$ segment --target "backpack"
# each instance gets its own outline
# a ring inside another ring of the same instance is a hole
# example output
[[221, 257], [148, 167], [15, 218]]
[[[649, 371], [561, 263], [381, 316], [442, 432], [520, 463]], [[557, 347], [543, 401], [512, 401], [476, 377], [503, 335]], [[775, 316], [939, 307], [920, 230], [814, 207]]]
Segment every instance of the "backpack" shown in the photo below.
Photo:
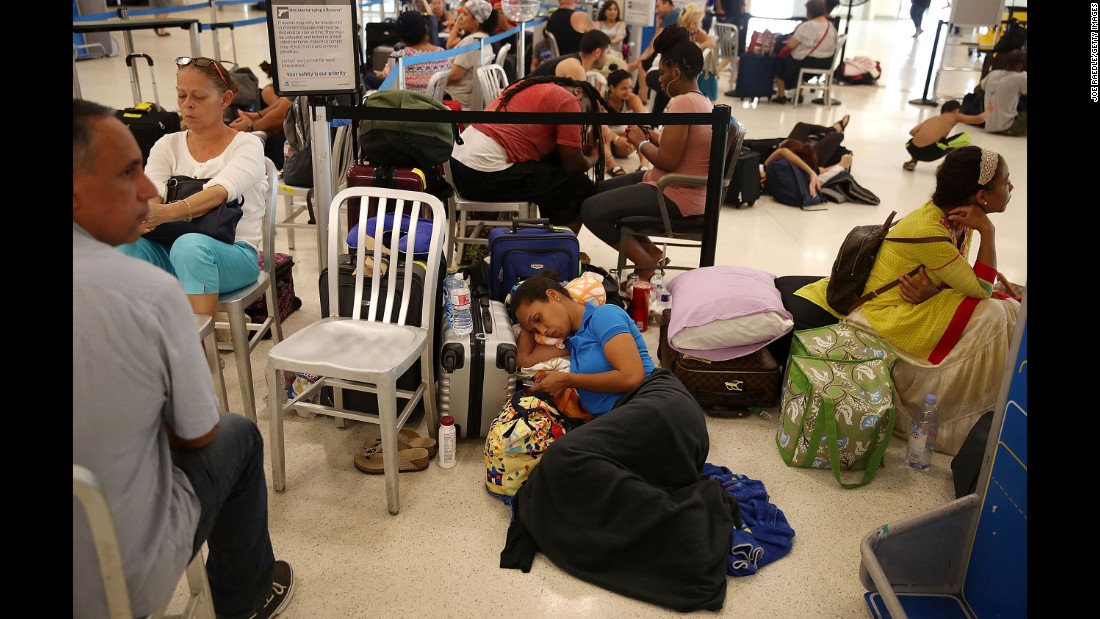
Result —
[[[374, 165], [413, 166], [425, 169], [441, 165], [450, 158], [458, 133], [456, 123], [383, 120], [364, 120], [360, 123], [358, 136], [361, 157]], [[364, 102], [365, 108], [415, 110], [451, 110], [447, 106], [424, 94], [415, 91], [394, 89], [374, 92], [368, 96]]]
[[[886, 238], [887, 234], [892, 226], [897, 211], [893, 211], [882, 225], [869, 225], [857, 226], [848, 233], [842, 244], [832, 267], [826, 293], [826, 299], [830, 307], [839, 314], [846, 315], [858, 308], [864, 302], [900, 284], [898, 278], [868, 294], [863, 294], [867, 280], [874, 265], [878, 250], [884, 240], [907, 243], [948, 242], [946, 238], [938, 237], [906, 238]], [[909, 273], [910, 277], [920, 271], [919, 267]]]
[[768, 191], [775, 199], [781, 203], [793, 206], [802, 207], [819, 204], [823, 201], [823, 194], [819, 192], [814, 196], [809, 195], [809, 177], [804, 170], [786, 159], [775, 159], [765, 167], [766, 186]]
[[313, 187], [313, 166], [311, 144], [311, 121], [309, 111], [308, 96], [300, 95], [293, 100], [284, 120], [283, 128], [288, 150], [282, 170], [282, 179], [285, 184], [301, 187]]

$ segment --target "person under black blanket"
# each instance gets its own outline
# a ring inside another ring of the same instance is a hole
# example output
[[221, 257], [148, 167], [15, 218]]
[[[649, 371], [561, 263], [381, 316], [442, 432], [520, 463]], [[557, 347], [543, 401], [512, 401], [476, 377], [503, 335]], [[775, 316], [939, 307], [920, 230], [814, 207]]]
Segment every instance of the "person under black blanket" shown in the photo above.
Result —
[[704, 413], [680, 381], [667, 370], [657, 368], [640, 387], [620, 398], [613, 410], [558, 438], [513, 499], [513, 514], [500, 566], [529, 571], [536, 551], [544, 554], [559, 567], [574, 576], [618, 593], [680, 611], [719, 610], [724, 604], [732, 534], [743, 525], [738, 501], [716, 481], [702, 476], [710, 445]]

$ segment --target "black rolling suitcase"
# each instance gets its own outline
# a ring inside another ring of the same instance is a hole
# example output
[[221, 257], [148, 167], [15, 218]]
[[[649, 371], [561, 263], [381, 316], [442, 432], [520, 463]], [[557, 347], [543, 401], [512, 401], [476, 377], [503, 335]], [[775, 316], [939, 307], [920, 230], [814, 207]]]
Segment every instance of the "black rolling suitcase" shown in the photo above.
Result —
[[662, 367], [670, 370], [677, 376], [707, 414], [714, 417], [744, 417], [750, 415], [749, 407], [770, 407], [778, 404], [781, 391], [784, 368], [778, 365], [766, 347], [746, 356], [724, 361], [711, 361], [680, 353], [668, 344], [667, 332], [672, 310], [667, 308], [662, 315], [658, 355]]
[[[160, 105], [152, 58], [148, 54], [132, 53], [125, 58], [127, 66], [131, 68], [131, 81], [135, 94], [134, 107], [124, 109], [116, 112], [116, 117], [128, 126], [137, 141], [142, 152], [143, 164], [146, 163], [153, 144], [166, 134], [181, 131], [180, 114], [166, 111]], [[154, 98], [153, 102], [143, 101], [133, 62], [138, 59], [144, 59], [148, 64]]]
[[473, 331], [467, 336], [457, 336], [449, 323], [444, 322], [442, 333], [442, 345], [437, 356], [438, 398], [440, 415], [447, 414], [455, 418], [459, 436], [467, 438], [485, 437], [504, 404], [510, 400], [516, 388], [517, 354], [516, 342], [509, 316], [503, 302], [491, 300], [487, 289], [478, 276], [471, 274], [471, 280]]
[[742, 99], [760, 97], [770, 99], [774, 90], [774, 80], [773, 73], [776, 56], [771, 55], [765, 56], [755, 53], [747, 53], [739, 56], [738, 72], [735, 91], [729, 96], [736, 96]]
[[761, 193], [760, 172], [759, 168], [760, 156], [757, 152], [743, 148], [739, 154], [732, 177], [730, 186], [726, 194], [725, 203], [738, 208], [745, 206], [753, 206]]
[[[354, 255], [343, 254], [338, 257], [338, 315], [352, 317], [354, 290]], [[424, 281], [426, 272], [422, 265], [414, 263], [410, 302], [407, 313], [409, 325], [420, 326], [420, 318], [423, 304], [426, 300]], [[363, 412], [378, 412], [377, 400], [374, 394], [344, 389], [343, 402], [346, 408]], [[440, 275], [437, 284], [435, 302], [439, 308], [435, 315], [435, 324], [432, 328], [435, 350], [439, 350], [443, 311], [441, 303], [442, 279], [446, 273], [445, 263], [440, 263], [438, 271]], [[415, 390], [420, 380], [420, 364], [416, 363], [397, 379], [398, 390]], [[322, 316], [328, 316], [328, 267], [322, 269], [319, 278], [319, 285]], [[374, 309], [374, 316], [378, 317], [383, 310], [388, 293], [388, 272], [381, 280], [378, 307]], [[395, 299], [391, 318], [396, 319], [399, 308], [404, 279], [404, 272], [400, 270], [397, 274], [398, 295]], [[365, 291], [362, 306], [361, 316], [367, 316], [370, 311], [369, 282], [364, 280]], [[324, 386], [321, 398], [326, 403], [332, 406], [332, 389]], [[414, 408], [417, 413], [423, 413], [423, 400]]]

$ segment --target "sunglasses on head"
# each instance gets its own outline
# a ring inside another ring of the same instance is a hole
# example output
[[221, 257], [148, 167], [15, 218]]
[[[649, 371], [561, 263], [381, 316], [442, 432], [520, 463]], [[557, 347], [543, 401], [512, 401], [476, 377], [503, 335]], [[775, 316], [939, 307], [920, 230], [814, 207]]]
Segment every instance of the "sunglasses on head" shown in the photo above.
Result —
[[217, 62], [211, 58], [201, 57], [192, 57], [182, 56], [176, 58], [176, 63], [177, 67], [183, 67], [193, 63], [197, 67], [204, 68], [213, 65], [221, 79], [228, 89], [229, 85]]

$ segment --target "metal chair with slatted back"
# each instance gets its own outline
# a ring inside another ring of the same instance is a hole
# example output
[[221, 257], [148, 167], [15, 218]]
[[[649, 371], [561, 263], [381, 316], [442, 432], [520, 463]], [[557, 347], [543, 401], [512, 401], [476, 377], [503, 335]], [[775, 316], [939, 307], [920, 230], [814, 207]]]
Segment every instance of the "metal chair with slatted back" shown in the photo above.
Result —
[[[82, 466], [73, 463], [73, 483], [74, 511], [79, 504], [89, 529], [94, 546], [105, 597], [109, 619], [133, 619], [130, 597], [113, 517], [110, 507], [94, 473]], [[185, 572], [190, 592], [185, 609], [181, 614], [167, 614], [167, 607], [158, 610], [148, 619], [215, 619], [215, 611], [201, 551], [190, 562]]]
[[[490, 202], [466, 199], [455, 189], [449, 200], [447, 212], [448, 220], [448, 245], [445, 251], [449, 265], [462, 265], [466, 245], [488, 245], [488, 241], [480, 235], [483, 230], [493, 227], [511, 225], [511, 219], [525, 219], [534, 218], [538, 212], [537, 205], [532, 202], [515, 201], [511, 202]], [[487, 214], [496, 213], [509, 215], [509, 219], [469, 219], [470, 213]], [[443, 175], [448, 184], [455, 187], [449, 160], [443, 164]]]
[[[730, 78], [730, 90], [736, 90], [736, 80], [739, 58], [739, 28], [733, 24], [717, 22], [714, 26], [717, 40], [717, 47], [719, 66], [719, 72], [728, 71]], [[720, 66], [727, 61], [726, 67]]]
[[[270, 159], [265, 158], [267, 176], [270, 184], [265, 196], [267, 201], [262, 227], [263, 265], [256, 282], [237, 290], [220, 293], [215, 311], [227, 313], [229, 322], [220, 321], [215, 324], [218, 329], [230, 329], [232, 343], [220, 343], [219, 350], [233, 350], [241, 390], [244, 412], [252, 421], [256, 422], [256, 407], [250, 354], [269, 331], [277, 344], [282, 338], [282, 328], [278, 308], [278, 296], [274, 272], [275, 266], [275, 240], [277, 215], [278, 172]], [[264, 320], [258, 323], [251, 322], [244, 309], [266, 294], [268, 314]]]
[[[707, 220], [706, 214], [672, 220], [668, 214], [670, 208], [664, 197], [664, 188], [671, 184], [697, 186], [706, 186], [709, 180], [708, 175], [692, 175], [673, 173], [664, 175], [658, 182], [658, 201], [662, 216], [632, 216], [619, 220], [620, 238], [617, 267], [620, 273], [625, 273], [627, 262], [626, 249], [628, 240], [633, 236], [649, 237], [658, 245], [664, 246], [667, 255], [667, 247], [682, 247], [697, 248], [702, 252]], [[715, 203], [720, 210], [732, 178], [733, 173], [747, 129], [744, 124], [731, 118], [727, 139], [727, 144], [720, 195]], [[691, 270], [696, 266], [647, 264], [643, 265], [635, 264], [634, 269], [654, 269]]]

